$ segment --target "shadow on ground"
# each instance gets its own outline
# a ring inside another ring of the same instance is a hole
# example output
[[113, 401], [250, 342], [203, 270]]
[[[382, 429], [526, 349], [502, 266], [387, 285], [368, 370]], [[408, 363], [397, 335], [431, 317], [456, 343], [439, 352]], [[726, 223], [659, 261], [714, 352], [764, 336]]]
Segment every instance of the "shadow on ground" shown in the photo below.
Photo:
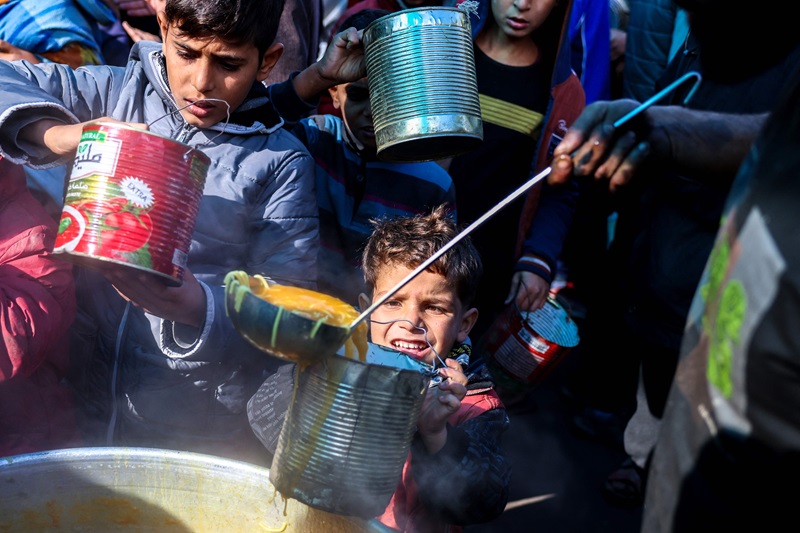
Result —
[[604, 498], [602, 488], [607, 475], [617, 468], [625, 457], [624, 450], [580, 437], [571, 430], [570, 420], [574, 412], [560, 391], [579, 360], [579, 347], [566, 355], [553, 372], [532, 390], [524, 402], [509, 409], [511, 427], [504, 439], [504, 445], [513, 462], [513, 474], [508, 507], [499, 518], [489, 523], [466, 527], [465, 533], [554, 533], [569, 532], [594, 533], [639, 533], [641, 521], [641, 507], [626, 508], [610, 504]]

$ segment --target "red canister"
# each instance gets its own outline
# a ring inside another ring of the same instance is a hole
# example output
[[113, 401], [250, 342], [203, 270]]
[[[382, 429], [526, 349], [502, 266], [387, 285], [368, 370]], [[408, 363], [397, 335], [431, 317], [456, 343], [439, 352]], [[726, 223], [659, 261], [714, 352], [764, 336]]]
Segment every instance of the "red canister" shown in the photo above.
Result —
[[101, 268], [109, 262], [153, 273], [170, 285], [182, 284], [196, 218], [210, 162], [205, 154], [182, 143], [147, 131], [116, 123], [95, 123], [84, 127], [70, 172], [54, 252], [61, 254], [67, 259], [94, 268]]
[[544, 379], [579, 341], [578, 328], [565, 309], [554, 298], [549, 298], [541, 309], [531, 312], [522, 312], [513, 304], [509, 305], [484, 335], [476, 349], [484, 358], [494, 378], [502, 388], [517, 390], [536, 385]]

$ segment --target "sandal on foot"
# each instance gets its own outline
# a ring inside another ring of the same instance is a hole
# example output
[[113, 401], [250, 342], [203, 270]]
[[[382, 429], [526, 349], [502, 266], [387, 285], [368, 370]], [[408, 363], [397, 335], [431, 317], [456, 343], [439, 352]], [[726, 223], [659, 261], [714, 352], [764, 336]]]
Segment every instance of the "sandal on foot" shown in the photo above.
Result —
[[632, 458], [627, 458], [620, 466], [620, 467], [609, 475], [604, 486], [604, 494], [611, 502], [620, 505], [639, 505], [643, 502], [644, 484], [644, 470], [633, 462]]

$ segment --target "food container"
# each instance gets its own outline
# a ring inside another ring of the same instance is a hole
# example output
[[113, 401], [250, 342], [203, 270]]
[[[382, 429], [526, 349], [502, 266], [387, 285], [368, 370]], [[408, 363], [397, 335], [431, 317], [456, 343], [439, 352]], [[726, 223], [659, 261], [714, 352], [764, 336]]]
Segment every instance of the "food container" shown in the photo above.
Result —
[[[226, 313], [239, 333], [253, 345], [271, 355], [294, 363], [309, 364], [333, 355], [343, 346], [349, 352], [362, 354], [366, 349], [367, 328], [364, 322], [354, 330], [349, 327], [349, 322], [359, 314], [353, 307], [338, 299], [325, 294], [299, 288], [283, 287], [293, 291], [297, 301], [271, 301], [267, 281], [261, 276], [252, 276], [243, 271], [231, 271], [224, 277]], [[292, 311], [293, 307], [303, 308], [307, 304], [306, 312]]]
[[54, 252], [74, 262], [98, 269], [112, 263], [152, 273], [169, 285], [181, 285], [210, 160], [204, 153], [176, 141], [147, 131], [121, 124], [100, 122], [85, 126], [70, 171]]
[[372, 22], [363, 32], [366, 66], [378, 156], [387, 161], [408, 162], [444, 159], [475, 149], [483, 141], [483, 133], [469, 14], [458, 8], [437, 7], [409, 9], [390, 14]]
[[542, 308], [532, 312], [521, 312], [513, 303], [507, 307], [486, 332], [476, 348], [476, 352], [481, 355], [501, 388], [514, 390], [532, 387], [543, 380], [579, 342], [578, 328], [565, 308], [555, 299], [549, 298]]
[[409, 452], [423, 400], [431, 378], [430, 369], [397, 351], [371, 344], [366, 363], [336, 354], [308, 367], [297, 367], [297, 381], [286, 419], [283, 425], [269, 477], [281, 494], [327, 512], [364, 518], [378, 516], [384, 511], [397, 487]]
[[277, 531], [303, 533], [363, 533], [380, 530], [366, 521], [330, 514], [281, 497], [269, 481], [269, 470], [245, 463], [207, 455], [169, 450], [121, 447], [117, 448], [77, 448], [6, 457], [0, 461], [0, 531], [6, 533], [40, 531], [144, 532], [173, 533], [248, 533]]

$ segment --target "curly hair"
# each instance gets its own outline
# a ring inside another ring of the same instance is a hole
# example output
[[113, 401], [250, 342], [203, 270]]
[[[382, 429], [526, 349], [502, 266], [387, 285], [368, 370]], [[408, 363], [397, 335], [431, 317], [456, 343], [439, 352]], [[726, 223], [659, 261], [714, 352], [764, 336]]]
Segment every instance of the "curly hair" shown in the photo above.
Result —
[[[362, 268], [368, 289], [372, 292], [382, 268], [388, 265], [400, 265], [410, 269], [415, 269], [457, 236], [460, 230], [454, 221], [446, 205], [439, 205], [429, 213], [407, 217], [398, 217], [373, 220], [374, 229], [367, 241], [362, 254]], [[455, 290], [460, 300], [467, 308], [474, 300], [483, 270], [481, 259], [469, 236], [466, 236], [430, 265], [426, 270], [442, 275]]]

